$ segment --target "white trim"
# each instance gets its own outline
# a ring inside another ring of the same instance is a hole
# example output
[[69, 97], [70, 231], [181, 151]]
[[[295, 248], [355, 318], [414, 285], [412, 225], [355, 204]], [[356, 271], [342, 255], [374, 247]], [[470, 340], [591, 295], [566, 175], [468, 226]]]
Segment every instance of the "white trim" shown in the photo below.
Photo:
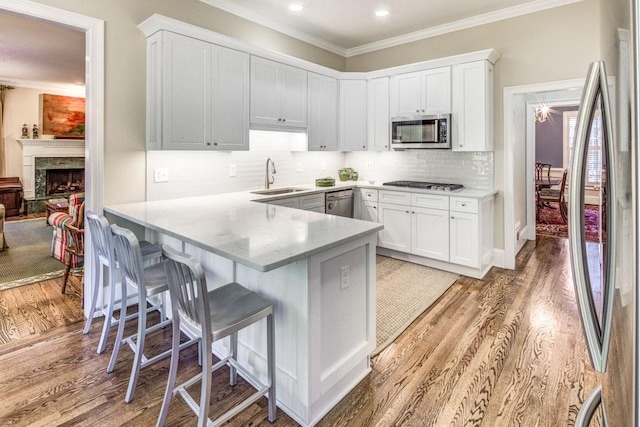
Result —
[[504, 20], [582, 1], [583, 0], [540, 0], [502, 9], [484, 14], [429, 28], [371, 43], [351, 48], [345, 48], [315, 36], [280, 23], [237, 5], [228, 0], [199, 0], [204, 3], [271, 29], [347, 58], [432, 37], [474, 27]]
[[0, 77], [0, 84], [3, 84], [21, 88], [34, 89], [53, 92], [62, 95], [78, 97], [85, 97], [85, 87], [81, 85], [55, 83], [49, 82], [38, 82], [16, 79], [8, 79]]
[[[86, 179], [85, 183], [86, 193], [85, 201], [87, 209], [97, 212], [102, 212], [104, 188], [104, 79], [104, 21], [91, 17], [27, 0], [0, 0], [0, 9], [6, 11], [76, 28], [85, 32], [86, 44], [86, 102], [85, 169]], [[93, 274], [92, 263], [88, 262], [85, 266], [85, 275], [84, 304], [86, 316], [90, 305], [90, 299], [93, 293], [91, 287]], [[86, 245], [86, 258], [91, 260], [91, 245]]]
[[[516, 171], [521, 174], [523, 165], [514, 165], [514, 147], [522, 141], [516, 141], [513, 129], [515, 96], [546, 92], [569, 90], [582, 87], [585, 79], [568, 80], [517, 86], [505, 87], [503, 91], [504, 97], [503, 120], [504, 132], [504, 177], [503, 186], [504, 192], [503, 196], [504, 210], [504, 268], [515, 269], [516, 246], [515, 235], [515, 207], [514, 184]], [[528, 120], [532, 125], [532, 121]]]

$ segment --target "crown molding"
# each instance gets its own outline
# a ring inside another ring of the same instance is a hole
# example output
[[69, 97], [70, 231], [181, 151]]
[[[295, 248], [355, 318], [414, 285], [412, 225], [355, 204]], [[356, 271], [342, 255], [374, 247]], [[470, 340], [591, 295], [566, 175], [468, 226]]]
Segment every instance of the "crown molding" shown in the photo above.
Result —
[[199, 0], [202, 2], [258, 24], [277, 31], [318, 47], [347, 58], [432, 37], [520, 16], [544, 10], [579, 2], [584, 0], [541, 0], [507, 8], [446, 24], [367, 44], [352, 48], [345, 48], [280, 23], [239, 6], [228, 0]]
[[274, 30], [302, 41], [323, 49], [346, 58], [347, 49], [334, 44], [320, 38], [315, 37], [309, 34], [280, 23], [239, 6], [227, 0], [199, 0], [202, 2], [214, 7]]
[[346, 57], [350, 57], [404, 44], [457, 31], [529, 14], [544, 10], [579, 2], [584, 0], [541, 0], [507, 8], [469, 18], [430, 28], [387, 39], [353, 48], [347, 49], [346, 53]]
[[54, 92], [57, 94], [63, 94], [67, 96], [85, 97], [86, 91], [84, 85], [77, 85], [61, 83], [44, 82], [32, 81], [0, 77], [0, 84], [5, 84], [20, 88], [33, 89]]

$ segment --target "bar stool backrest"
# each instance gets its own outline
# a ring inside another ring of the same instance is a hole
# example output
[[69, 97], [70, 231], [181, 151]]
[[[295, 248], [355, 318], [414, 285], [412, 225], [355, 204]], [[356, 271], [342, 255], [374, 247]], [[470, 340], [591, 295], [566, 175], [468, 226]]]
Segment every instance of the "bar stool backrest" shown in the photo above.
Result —
[[145, 301], [147, 297], [144, 280], [144, 268], [139, 243], [134, 233], [127, 229], [113, 224], [111, 227], [115, 249], [115, 254], [119, 264], [122, 279], [127, 285], [135, 287], [138, 291], [140, 301]]
[[114, 263], [114, 252], [112, 232], [109, 223], [105, 217], [90, 211], [86, 211], [86, 221], [90, 232], [94, 256], [97, 256], [104, 265], [111, 266], [115, 265]]
[[202, 333], [204, 339], [208, 341], [211, 334], [204, 332], [210, 330], [211, 317], [205, 276], [200, 264], [195, 258], [177, 251], [167, 245], [163, 245], [163, 252], [165, 259], [165, 268], [172, 306], [172, 310], [178, 310], [181, 322], [185, 322]]

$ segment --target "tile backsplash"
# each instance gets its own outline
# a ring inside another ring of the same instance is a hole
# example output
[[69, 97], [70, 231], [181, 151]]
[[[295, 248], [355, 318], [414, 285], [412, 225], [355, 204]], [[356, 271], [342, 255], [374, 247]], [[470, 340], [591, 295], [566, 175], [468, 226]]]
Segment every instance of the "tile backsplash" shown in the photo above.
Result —
[[[266, 151], [147, 151], [147, 200], [159, 200], [264, 188], [266, 159], [270, 157], [275, 163], [276, 170], [274, 187], [313, 184], [316, 178], [331, 176], [337, 179], [338, 168], [351, 167], [358, 171], [361, 180], [374, 180], [378, 185], [386, 181], [405, 179], [462, 184], [466, 187], [487, 190], [493, 189], [494, 162], [492, 152], [459, 153], [450, 151], [430, 150], [416, 150], [400, 152], [310, 152]], [[168, 182], [154, 182], [154, 169], [168, 169]], [[230, 177], [230, 166], [235, 166], [236, 176]]]
[[408, 150], [404, 151], [382, 152], [350, 152], [345, 154], [345, 165], [358, 171], [360, 180], [374, 180], [378, 184], [393, 180], [410, 180], [460, 184], [468, 188], [487, 190], [493, 190], [494, 163], [493, 158], [493, 152], [455, 152], [448, 150]]

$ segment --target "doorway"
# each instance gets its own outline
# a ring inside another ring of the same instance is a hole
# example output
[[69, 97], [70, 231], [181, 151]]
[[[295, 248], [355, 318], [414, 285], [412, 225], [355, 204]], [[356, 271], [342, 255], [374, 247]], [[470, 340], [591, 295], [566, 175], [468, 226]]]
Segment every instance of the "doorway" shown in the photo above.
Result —
[[[104, 150], [104, 22], [101, 20], [34, 2], [21, 0], [0, 0], [0, 10], [29, 18], [45, 21], [76, 29], [85, 33], [86, 69], [86, 89], [85, 170], [86, 208], [98, 212], [102, 212], [103, 202]], [[93, 274], [91, 262], [85, 264], [85, 281], [84, 298], [85, 316], [89, 307], [92, 290], [87, 284], [92, 282]], [[85, 257], [91, 260], [91, 245], [87, 243]]]

